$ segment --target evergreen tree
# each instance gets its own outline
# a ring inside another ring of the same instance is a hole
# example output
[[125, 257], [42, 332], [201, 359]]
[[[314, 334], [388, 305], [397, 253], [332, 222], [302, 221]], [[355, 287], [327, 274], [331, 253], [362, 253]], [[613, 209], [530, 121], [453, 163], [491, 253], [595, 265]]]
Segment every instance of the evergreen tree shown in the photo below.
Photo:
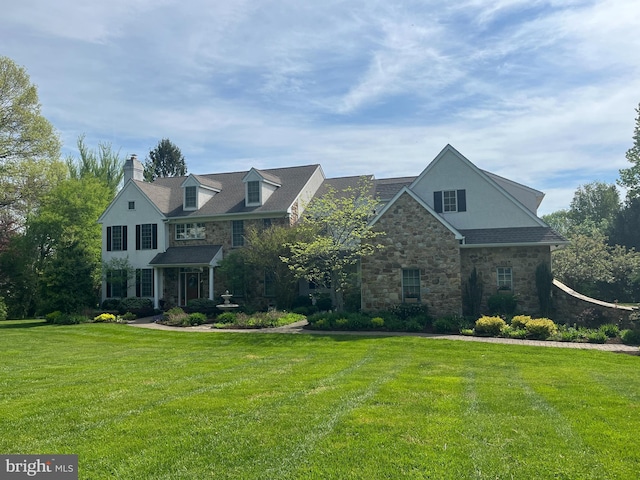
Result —
[[640, 197], [640, 103], [636, 110], [637, 114], [633, 137], [633, 145], [626, 153], [626, 158], [632, 165], [631, 167], [619, 170], [620, 178], [618, 182], [619, 185], [627, 189], [627, 202], [629, 202], [635, 198]]
[[166, 138], [161, 140], [155, 148], [149, 152], [149, 156], [145, 159], [144, 168], [144, 175], [145, 181], [151, 182], [159, 177], [169, 177], [186, 175], [187, 169], [184, 157], [179, 148]]

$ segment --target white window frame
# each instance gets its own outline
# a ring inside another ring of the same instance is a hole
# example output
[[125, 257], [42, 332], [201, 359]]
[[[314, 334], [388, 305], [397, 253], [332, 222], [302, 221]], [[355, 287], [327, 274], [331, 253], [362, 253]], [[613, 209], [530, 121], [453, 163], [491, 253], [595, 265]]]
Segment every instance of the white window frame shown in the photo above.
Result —
[[[420, 269], [414, 268], [404, 268], [402, 271], [402, 301], [407, 303], [407, 298], [417, 298], [417, 302], [421, 302], [421, 280]], [[415, 280], [417, 280], [417, 286], [415, 281]]]
[[152, 249], [153, 243], [153, 233], [152, 224], [141, 224], [140, 229], [140, 250]]
[[[185, 186], [184, 189], [184, 210], [196, 210], [198, 205], [198, 186]], [[193, 191], [193, 195], [189, 194]]]
[[240, 247], [244, 246], [244, 220], [233, 220], [231, 226], [231, 239], [232, 247]]
[[[257, 205], [261, 204], [261, 192], [260, 181], [248, 181], [247, 184], [247, 205]], [[252, 198], [252, 196], [253, 196], [258, 198]], [[251, 189], [255, 187], [255, 190]]]
[[206, 239], [205, 223], [178, 223], [175, 227], [175, 240], [191, 240]]
[[513, 271], [512, 267], [497, 267], [496, 270], [497, 290], [513, 291]]
[[443, 212], [447, 213], [450, 212], [458, 212], [457, 190], [446, 190], [442, 192], [442, 200]]
[[[123, 226], [111, 226], [111, 251], [123, 251]], [[118, 233], [116, 236], [116, 231]]]

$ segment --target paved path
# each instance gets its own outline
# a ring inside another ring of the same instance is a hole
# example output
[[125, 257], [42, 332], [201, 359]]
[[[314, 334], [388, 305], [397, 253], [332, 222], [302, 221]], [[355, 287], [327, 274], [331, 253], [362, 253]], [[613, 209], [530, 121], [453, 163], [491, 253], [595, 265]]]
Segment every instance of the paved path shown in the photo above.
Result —
[[488, 337], [481, 337], [456, 335], [398, 332], [358, 331], [336, 331], [310, 330], [302, 328], [307, 324], [305, 320], [281, 327], [262, 329], [220, 329], [212, 328], [210, 324], [190, 327], [174, 327], [153, 323], [152, 318], [144, 318], [133, 321], [128, 324], [136, 327], [169, 331], [221, 333], [276, 333], [299, 334], [334, 335], [379, 336], [411, 336], [449, 340], [504, 344], [563, 348], [584, 349], [640, 354], [638, 347], [621, 344], [600, 344], [528, 340]]

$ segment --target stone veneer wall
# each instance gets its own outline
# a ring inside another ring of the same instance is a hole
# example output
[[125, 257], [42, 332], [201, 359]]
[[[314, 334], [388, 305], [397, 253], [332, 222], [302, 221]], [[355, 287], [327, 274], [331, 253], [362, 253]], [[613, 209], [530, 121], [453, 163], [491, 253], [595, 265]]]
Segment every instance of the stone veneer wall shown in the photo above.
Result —
[[518, 310], [527, 313], [536, 313], [539, 309], [535, 276], [536, 269], [541, 262], [550, 265], [550, 246], [534, 246], [524, 247], [497, 247], [465, 248], [461, 249], [461, 269], [462, 284], [466, 283], [475, 265], [478, 274], [484, 282], [482, 309], [486, 311], [488, 297], [497, 293], [497, 267], [511, 267], [513, 278], [513, 294], [517, 295], [518, 301]]
[[402, 302], [402, 269], [409, 268], [420, 269], [421, 285], [421, 302], [428, 305], [430, 316], [442, 316], [461, 313], [460, 266], [459, 242], [455, 238], [454, 234], [435, 218], [407, 193], [400, 197], [378, 221], [375, 225], [375, 229], [387, 233], [376, 240], [386, 247], [372, 256], [363, 258], [361, 263], [362, 281], [362, 310], [371, 312], [385, 310], [394, 305]]
[[[201, 245], [222, 245], [223, 249], [223, 255], [227, 254], [237, 247], [232, 248], [231, 244], [232, 228], [232, 220], [227, 220], [208, 222], [199, 222], [195, 219], [192, 223], [205, 223], [205, 239], [175, 240], [175, 224], [169, 224], [169, 247], [175, 247]], [[176, 269], [175, 277], [169, 280], [165, 280], [165, 295], [173, 294], [173, 292], [177, 292], [178, 285], [177, 274], [178, 269]], [[217, 301], [227, 288], [214, 274], [214, 300]], [[245, 232], [252, 227], [260, 229], [264, 228], [263, 218], [258, 219], [253, 219], [243, 220]], [[208, 273], [203, 273], [202, 278], [204, 283], [202, 289], [201, 294], [203, 298], [208, 298]], [[289, 218], [271, 218], [272, 226], [289, 225]]]

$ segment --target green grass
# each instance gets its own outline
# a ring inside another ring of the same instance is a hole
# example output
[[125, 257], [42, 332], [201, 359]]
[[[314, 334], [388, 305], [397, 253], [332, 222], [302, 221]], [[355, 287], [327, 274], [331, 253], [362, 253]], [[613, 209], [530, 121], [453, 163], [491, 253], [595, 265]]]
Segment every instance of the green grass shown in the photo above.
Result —
[[173, 332], [147, 330], [119, 324], [92, 324], [57, 326], [27, 322], [0, 322], [0, 453], [78, 453], [81, 478], [152, 479], [301, 479], [390, 478], [476, 479], [495, 478], [636, 479], [640, 470], [640, 374], [640, 357], [593, 351], [473, 343], [422, 338]]

